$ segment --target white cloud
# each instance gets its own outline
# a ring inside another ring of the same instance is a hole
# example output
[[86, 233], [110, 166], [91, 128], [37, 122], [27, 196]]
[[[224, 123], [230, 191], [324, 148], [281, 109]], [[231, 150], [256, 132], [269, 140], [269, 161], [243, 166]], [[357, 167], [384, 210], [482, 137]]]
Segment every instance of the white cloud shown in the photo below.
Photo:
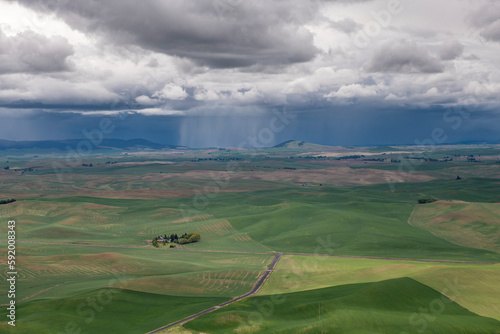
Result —
[[377, 96], [379, 89], [374, 86], [366, 86], [359, 84], [352, 84], [350, 85], [343, 86], [335, 92], [328, 93], [325, 97], [330, 98], [334, 97], [348, 99], [353, 98], [366, 97]]
[[347, 34], [351, 34], [357, 31], [362, 28], [362, 25], [358, 23], [351, 18], [345, 18], [335, 21], [330, 22], [330, 27], [337, 30], [341, 31]]
[[0, 74], [5, 73], [35, 73], [52, 72], [69, 71], [70, 65], [68, 59], [74, 52], [73, 48], [65, 38], [58, 36], [49, 38], [31, 31], [22, 32], [11, 37], [7, 36], [0, 29]]
[[203, 101], [212, 101], [219, 100], [220, 96], [215, 91], [211, 89], [197, 88], [195, 92], [194, 97], [196, 100]]
[[135, 112], [148, 116], [164, 116], [179, 115], [183, 115], [184, 113], [183, 111], [167, 109], [159, 108], [148, 108], [144, 109], [139, 109], [135, 110]]
[[162, 90], [153, 94], [153, 97], [158, 98], [160, 98], [172, 100], [182, 100], [189, 96], [188, 95], [185, 90], [181, 87], [172, 83], [169, 83], [164, 86]]
[[156, 99], [152, 99], [149, 97], [145, 95], [141, 95], [135, 99], [137, 103], [141, 104], [139, 105], [149, 106], [153, 106], [158, 104], [160, 102]]

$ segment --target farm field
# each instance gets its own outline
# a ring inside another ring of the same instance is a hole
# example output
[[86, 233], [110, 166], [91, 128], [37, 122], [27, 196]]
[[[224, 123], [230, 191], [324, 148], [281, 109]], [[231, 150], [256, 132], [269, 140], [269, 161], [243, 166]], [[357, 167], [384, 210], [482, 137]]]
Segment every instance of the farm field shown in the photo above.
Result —
[[[48, 331], [54, 323], [60, 323], [60, 327], [53, 328], [63, 331], [65, 323], [78, 319], [85, 319], [90, 310], [77, 308], [86, 298], [97, 297], [103, 294], [103, 315], [96, 316], [96, 322], [91, 321], [89, 326], [84, 322], [87, 331], [96, 330], [105, 322], [108, 315], [114, 312], [124, 315], [130, 314], [130, 325], [137, 323], [134, 309], [130, 304], [135, 295], [147, 305], [150, 298], [159, 308], [156, 315], [142, 324], [143, 328], [155, 329], [154, 324], [160, 325], [210, 306], [214, 303], [227, 300], [247, 292], [271, 259], [271, 255], [245, 254], [209, 253], [197, 252], [196, 257], [187, 252], [152, 249], [103, 248], [82, 246], [30, 245], [26, 247], [19, 247], [18, 251], [22, 256], [19, 261], [18, 301], [21, 312], [30, 314], [30, 330], [41, 332]], [[5, 281], [6, 267], [2, 265], [2, 281]], [[5, 294], [0, 300], [1, 305], [8, 301]], [[112, 291], [110, 294], [112, 302], [107, 303], [108, 291]], [[149, 311], [139, 308], [144, 317]], [[4, 324], [5, 331], [11, 327]], [[2, 307], [2, 316], [7, 313]], [[64, 308], [64, 313], [59, 313]]]
[[500, 221], [500, 203], [471, 203], [459, 201], [438, 201], [427, 205], [417, 207], [410, 217], [409, 222], [412, 225], [429, 231], [435, 235], [460, 245], [469, 246], [500, 252], [500, 227], [496, 222]]
[[[4, 321], [7, 310], [2, 306], [0, 330], [7, 333], [56, 333], [80, 329], [82, 333], [146, 333], [248, 293], [267, 269], [276, 253], [285, 253], [256, 294], [164, 332], [169, 333], [330, 333], [385, 333], [418, 332], [425, 323], [413, 314], [442, 296], [446, 308], [425, 324], [428, 332], [465, 333], [496, 333], [500, 325], [500, 293], [497, 282], [500, 275], [500, 218], [499, 214], [500, 154], [498, 147], [438, 147], [432, 156], [438, 161], [419, 161], [411, 171], [407, 167], [422, 151], [416, 147], [342, 148], [292, 142], [283, 146], [253, 151], [216, 149], [130, 152], [110, 156], [96, 155], [85, 157], [86, 166], [55, 170], [54, 163], [64, 164], [64, 157], [54, 154], [0, 156], [12, 168], [0, 170], [2, 200], [13, 198], [17, 201], [0, 206], [0, 221], [16, 220], [18, 281], [16, 294], [19, 327], [14, 330]], [[153, 237], [195, 231], [202, 236], [200, 242], [155, 249], [151, 243]], [[288, 302], [273, 305], [273, 313], [257, 322], [247, 321], [262, 311], [256, 306], [284, 296]], [[1, 289], [6, 288], [7, 265], [1, 262]], [[461, 158], [476, 151], [482, 154], [475, 164]], [[110, 301], [87, 307], [88, 301], [109, 296]], [[459, 285], [459, 296], [449, 291], [449, 284]], [[7, 224], [0, 224], [0, 234], [7, 235]], [[7, 295], [1, 295], [0, 304], [8, 303]], [[431, 201], [426, 204], [417, 204], [421, 198]], [[0, 254], [6, 256], [5, 246]]]
[[374, 282], [407, 277], [426, 285], [452, 299], [469, 310], [483, 316], [500, 320], [500, 288], [497, 283], [500, 272], [500, 265], [486, 265], [459, 263], [435, 263], [412, 261], [392, 261], [368, 259], [298, 256], [291, 255], [283, 257], [267, 284], [259, 291], [259, 295], [273, 295], [319, 289], [331, 286], [339, 286], [348, 284]]
[[[352, 284], [280, 295], [281, 299], [274, 302], [267, 296], [253, 297], [187, 323], [185, 327], [199, 332], [224, 333], [231, 332], [264, 333], [399, 333], [411, 330], [415, 332], [421, 331], [455, 333], [497, 333], [499, 321], [479, 316], [458, 305], [427, 286], [409, 278], [399, 278], [379, 282]], [[425, 309], [434, 303], [439, 305], [439, 309], [432, 315], [431, 320], [426, 320], [425, 315], [418, 313], [419, 308]], [[266, 309], [264, 305], [273, 305]]]
[[[461, 200], [470, 199], [470, 190], [463, 196], [456, 183], [428, 181], [424, 190], [418, 184], [404, 183], [394, 192], [387, 191], [386, 185], [358, 186], [351, 187], [313, 186], [307, 188], [283, 185], [281, 189], [222, 193], [210, 199], [210, 205], [200, 210], [193, 204], [193, 197], [154, 199], [128, 199], [68, 196], [49, 198], [29, 197], [10, 204], [0, 212], [0, 217], [13, 217], [24, 222], [18, 228], [26, 240], [53, 241], [117, 245], [147, 246], [152, 236], [167, 233], [178, 233], [198, 231], [206, 237], [202, 243], [185, 245], [184, 248], [248, 251], [272, 251], [302, 253], [313, 253], [386, 257], [484, 261], [497, 261], [500, 257], [494, 248], [477, 247], [438, 235], [433, 229], [427, 229], [408, 222], [417, 206], [417, 199], [423, 195], [452, 199]], [[491, 201], [498, 199], [497, 188], [478, 180], [475, 184], [476, 191]], [[496, 216], [492, 213], [485, 217], [491, 226], [487, 236], [480, 233], [482, 239], [494, 244], [500, 235], [496, 224]], [[0, 227], [0, 232], [5, 233], [7, 226]], [[496, 209], [497, 204], [483, 204]], [[473, 205], [484, 205], [479, 202]]]

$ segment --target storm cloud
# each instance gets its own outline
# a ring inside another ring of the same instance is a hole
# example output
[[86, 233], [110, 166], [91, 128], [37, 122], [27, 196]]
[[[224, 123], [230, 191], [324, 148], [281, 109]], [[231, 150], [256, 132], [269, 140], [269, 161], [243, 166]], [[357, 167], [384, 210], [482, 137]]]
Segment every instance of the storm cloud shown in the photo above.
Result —
[[[83, 122], [67, 120], [89, 117], [117, 117], [124, 114], [134, 115], [134, 122], [127, 123], [128, 134], [133, 137], [155, 132], [154, 141], [161, 137], [163, 127], [178, 135], [177, 141], [168, 136], [170, 143], [201, 146], [205, 137], [210, 137], [210, 145], [230, 145], [238, 133], [249, 133], [264, 125], [276, 108], [290, 108], [313, 129], [308, 134], [320, 133], [326, 137], [335, 129], [343, 136], [349, 135], [343, 128], [356, 123], [356, 117], [347, 119], [343, 116], [352, 113], [371, 120], [374, 129], [386, 129], [380, 109], [400, 112], [397, 119], [439, 119], [442, 108], [469, 108], [488, 115], [489, 119], [498, 119], [500, 84], [499, 50], [500, 4], [489, 0], [465, 1], [401, 0], [395, 9], [388, 0], [278, 0], [274, 1], [210, 0], [147, 0], [140, 2], [129, 0], [86, 1], [68, 0], [0, 0], [0, 115], [18, 115], [17, 120], [35, 113], [42, 119], [62, 119], [76, 129]], [[292, 126], [276, 137], [282, 139], [299, 138], [306, 126]], [[363, 138], [370, 138], [370, 123], [363, 128]], [[142, 124], [141, 134], [134, 135], [134, 124]], [[365, 44], [359, 45], [357, 37], [363, 35]], [[37, 134], [56, 135], [52, 132], [32, 131]], [[320, 141], [312, 135], [303, 139]], [[393, 137], [402, 141], [401, 132]], [[467, 121], [478, 126], [473, 117]], [[481, 122], [491, 127], [495, 122]]]
[[367, 67], [368, 72], [401, 73], [412, 73], [416, 72], [423, 73], [438, 73], [443, 71], [443, 66], [437, 58], [431, 55], [425, 47], [413, 41], [402, 40], [398, 41], [392, 41], [382, 44], [376, 49], [370, 62]]
[[66, 21], [70, 26], [88, 33], [103, 35], [111, 43], [137, 45], [146, 49], [195, 60], [199, 64], [219, 68], [245, 67], [257, 64], [271, 65], [299, 63], [311, 60], [319, 50], [313, 45], [313, 35], [302, 25], [314, 18], [317, 8], [316, 1], [306, 1], [290, 6], [288, 1], [223, 1], [145, 0], [139, 4], [134, 0], [82, 1], [59, 1], [56, 6], [47, 6], [44, 0], [19, 0], [19, 2], [39, 11], [54, 12]]

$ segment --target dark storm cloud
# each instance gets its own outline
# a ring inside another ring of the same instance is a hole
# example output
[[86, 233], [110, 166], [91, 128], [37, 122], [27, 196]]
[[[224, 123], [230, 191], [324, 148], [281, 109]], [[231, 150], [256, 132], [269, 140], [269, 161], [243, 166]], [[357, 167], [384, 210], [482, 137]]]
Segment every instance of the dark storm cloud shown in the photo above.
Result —
[[395, 73], [437, 73], [443, 71], [443, 66], [437, 58], [430, 55], [426, 48], [414, 42], [405, 40], [388, 42], [375, 49], [373, 56], [370, 62], [366, 67], [366, 70], [370, 72]]
[[462, 55], [464, 50], [464, 45], [457, 41], [444, 42], [439, 51], [439, 55], [442, 60], [452, 60]]
[[311, 60], [318, 51], [313, 44], [313, 35], [302, 25], [316, 16], [318, 1], [306, 1], [292, 6], [286, 1], [255, 1], [249, 2], [229, 0], [206, 1], [162, 0], [147, 0], [140, 2], [130, 0], [84, 1], [61, 0], [54, 6], [47, 6], [44, 0], [19, 0], [18, 2], [39, 11], [54, 12], [72, 27], [88, 33], [98, 34], [113, 43], [137, 45], [149, 50], [192, 59], [199, 64], [220, 68], [245, 67], [257, 64], [269, 65], [298, 63]]
[[70, 66], [68, 59], [73, 53], [73, 48], [65, 38], [56, 36], [49, 38], [30, 31], [23, 32], [17, 35], [8, 37], [0, 29], [0, 74], [13, 73], [33, 73], [56, 72], [69, 70]]

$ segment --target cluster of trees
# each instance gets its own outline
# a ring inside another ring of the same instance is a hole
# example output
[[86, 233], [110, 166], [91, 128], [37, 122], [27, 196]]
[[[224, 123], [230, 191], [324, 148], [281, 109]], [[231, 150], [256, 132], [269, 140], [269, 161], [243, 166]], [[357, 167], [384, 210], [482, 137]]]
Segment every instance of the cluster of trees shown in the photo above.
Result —
[[434, 199], [435, 198], [420, 198], [422, 199], [418, 199], [418, 204], [425, 204], [432, 203], [438, 200]]
[[13, 198], [11, 199], [0, 200], [0, 205], [3, 204], [8, 204], [16, 201], [17, 200]]
[[185, 233], [180, 236], [180, 237], [176, 234], [160, 236], [154, 237], [152, 241], [152, 245], [159, 248], [160, 244], [166, 245], [167, 243], [178, 244], [185, 244], [198, 242], [201, 240], [201, 236], [199, 233], [193, 232], [189, 232], [191, 233]]

